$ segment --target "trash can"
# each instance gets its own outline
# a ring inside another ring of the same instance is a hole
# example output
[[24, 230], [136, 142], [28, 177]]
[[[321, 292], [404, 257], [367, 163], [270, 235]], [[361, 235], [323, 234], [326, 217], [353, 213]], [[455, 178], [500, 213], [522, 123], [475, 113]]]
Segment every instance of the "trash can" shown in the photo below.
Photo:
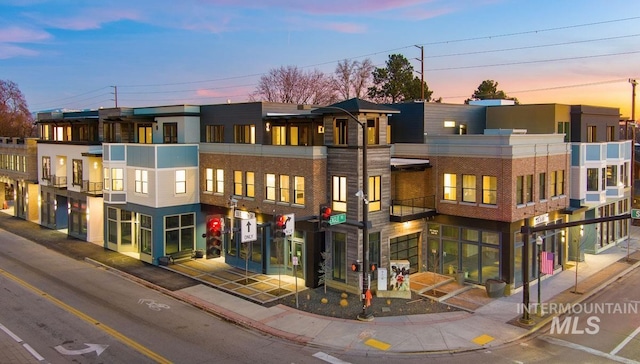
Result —
[[463, 272], [459, 272], [455, 274], [457, 275], [456, 276], [457, 282], [460, 285], [464, 285], [465, 279], [465, 273]]
[[488, 297], [493, 298], [495, 298], [504, 297], [505, 294], [506, 282], [505, 282], [501, 280], [491, 279], [487, 279], [486, 283], [485, 281], [485, 286]]

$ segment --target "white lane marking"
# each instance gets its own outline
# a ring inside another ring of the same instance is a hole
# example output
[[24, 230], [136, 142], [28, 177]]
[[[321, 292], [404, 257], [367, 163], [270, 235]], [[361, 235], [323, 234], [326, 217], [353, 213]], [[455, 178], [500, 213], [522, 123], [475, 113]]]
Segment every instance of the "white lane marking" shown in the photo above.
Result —
[[23, 347], [33, 356], [39, 361], [44, 361], [44, 357], [43, 357], [34, 349], [28, 344], [27, 343], [23, 343]]
[[632, 334], [628, 336], [615, 348], [610, 352], [611, 355], [615, 355], [627, 344], [639, 333], [640, 333], [640, 327], [638, 327]]
[[6, 327], [4, 325], [0, 324], [0, 329], [3, 331], [18, 343], [19, 343], [33, 356], [39, 361], [43, 361], [45, 359], [39, 353], [28, 344], [24, 342], [21, 338], [16, 335], [10, 330]]
[[602, 357], [618, 362], [628, 364], [640, 364], [640, 362], [622, 357], [613, 355], [588, 347], [582, 345], [569, 342], [559, 339], [551, 337], [541, 337], [541, 339], [555, 345], [563, 346], [569, 348], [586, 352], [590, 354]]
[[1, 323], [0, 325], [0, 329], [6, 333], [16, 341], [16, 342], [21, 343], [22, 341], [22, 339], [20, 338], [3, 325]]
[[73, 350], [65, 348], [61, 345], [54, 347], [60, 354], [67, 355], [80, 355], [90, 353], [95, 351], [98, 357], [102, 352], [108, 348], [108, 345], [104, 345], [88, 343], [83, 344], [87, 346], [84, 348]]
[[318, 352], [312, 355], [315, 357], [326, 362], [334, 364], [348, 364], [350, 363], [346, 362], [334, 357], [322, 352]]

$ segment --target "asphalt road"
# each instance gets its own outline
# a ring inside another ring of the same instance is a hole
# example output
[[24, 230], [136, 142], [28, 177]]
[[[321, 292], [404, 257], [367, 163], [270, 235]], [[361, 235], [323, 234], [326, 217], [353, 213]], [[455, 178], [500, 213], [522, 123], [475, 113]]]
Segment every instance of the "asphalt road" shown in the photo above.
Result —
[[28, 343], [46, 362], [57, 363], [270, 363], [320, 363], [324, 361], [313, 356], [319, 350], [302, 347], [246, 330], [184, 303], [132, 282], [85, 262], [71, 259], [9, 233], [0, 230], [0, 323]]

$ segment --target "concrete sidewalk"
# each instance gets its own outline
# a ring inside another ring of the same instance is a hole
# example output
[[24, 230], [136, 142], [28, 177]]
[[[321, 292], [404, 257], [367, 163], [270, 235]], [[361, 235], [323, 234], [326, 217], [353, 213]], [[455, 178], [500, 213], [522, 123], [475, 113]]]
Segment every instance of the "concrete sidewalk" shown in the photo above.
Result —
[[[268, 334], [300, 343], [349, 351], [374, 352], [382, 351], [404, 353], [427, 352], [458, 352], [498, 346], [518, 339], [538, 330], [551, 320], [552, 316], [538, 317], [533, 313], [534, 324], [529, 326], [519, 325], [517, 319], [522, 316], [522, 293], [495, 300], [472, 313], [467, 311], [388, 317], [377, 317], [371, 322], [333, 318], [305, 312], [281, 305], [268, 308], [222, 291], [164, 268], [153, 266], [93, 244], [73, 239], [60, 232], [44, 228], [36, 224], [0, 213], [0, 228], [24, 237], [68, 256], [102, 266], [124, 277], [191, 304], [236, 324], [256, 329]], [[631, 260], [627, 261], [626, 242], [597, 255], [586, 255], [585, 261], [578, 264], [578, 289], [582, 294], [570, 293], [574, 288], [576, 274], [575, 266], [545, 279], [541, 283], [542, 302], [581, 302], [640, 265], [640, 227], [632, 226], [630, 244]], [[24, 350], [18, 342], [9, 343], [9, 336], [0, 335], [0, 345], [8, 344], [20, 350]], [[537, 302], [537, 285], [533, 281], [530, 289], [531, 303]], [[4, 362], [0, 351], [0, 362]]]
[[[474, 312], [459, 311], [443, 313], [386, 317], [378, 317], [370, 322], [321, 316], [282, 305], [267, 308], [202, 284], [198, 284], [175, 291], [163, 291], [170, 295], [235, 323], [299, 343], [350, 351], [373, 352], [383, 351], [402, 353], [450, 353], [498, 346], [517, 340], [542, 328], [557, 314], [540, 317], [531, 312], [532, 325], [521, 325], [518, 319], [522, 317], [522, 293], [495, 300]], [[627, 262], [626, 242], [622, 245], [612, 247], [598, 255], [587, 255], [584, 262], [578, 264], [578, 294], [573, 293], [576, 277], [575, 266], [541, 281], [541, 302], [576, 303], [582, 302], [640, 265], [640, 227], [633, 226], [630, 249], [630, 258]], [[530, 289], [531, 303], [537, 303], [537, 283], [533, 281]], [[139, 278], [120, 272], [129, 278], [144, 284]]]

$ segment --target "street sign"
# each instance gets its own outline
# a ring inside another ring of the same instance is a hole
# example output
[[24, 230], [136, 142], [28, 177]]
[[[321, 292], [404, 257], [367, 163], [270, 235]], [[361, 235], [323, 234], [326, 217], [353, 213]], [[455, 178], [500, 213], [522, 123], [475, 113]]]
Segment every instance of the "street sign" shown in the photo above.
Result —
[[329, 218], [329, 225], [335, 225], [343, 223], [347, 222], [346, 221], [346, 213], [339, 213], [341, 214], [331, 215]]
[[244, 243], [258, 240], [257, 239], [257, 227], [256, 218], [246, 219], [241, 221], [241, 242]]
[[634, 219], [640, 219], [640, 209], [631, 209], [631, 217]]
[[286, 214], [285, 217], [285, 225], [283, 229], [283, 231], [284, 235], [288, 236], [293, 235], [295, 226], [295, 215], [293, 214]]

